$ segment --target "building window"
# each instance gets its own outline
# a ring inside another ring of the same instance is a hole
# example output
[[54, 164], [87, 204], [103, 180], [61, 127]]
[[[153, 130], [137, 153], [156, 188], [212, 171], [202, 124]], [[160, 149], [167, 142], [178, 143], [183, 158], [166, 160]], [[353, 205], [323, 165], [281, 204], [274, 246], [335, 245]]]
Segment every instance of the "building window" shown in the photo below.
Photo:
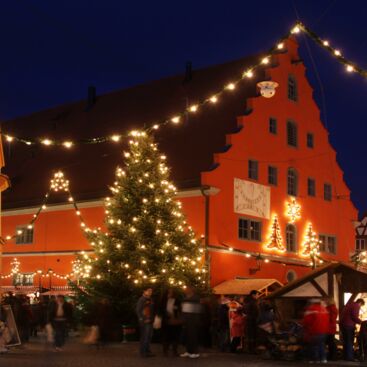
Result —
[[288, 283], [293, 281], [297, 279], [297, 274], [294, 270], [290, 269], [291, 270], [288, 270], [286, 274], [286, 278]]
[[258, 162], [254, 160], [249, 160], [248, 163], [248, 177], [251, 179], [257, 180], [258, 178]]
[[296, 102], [298, 100], [297, 83], [295, 78], [293, 75], [289, 75], [288, 80], [288, 99]]
[[329, 201], [333, 200], [332, 199], [332, 188], [331, 184], [329, 184], [325, 183], [324, 186], [324, 200]]
[[16, 286], [29, 286], [33, 285], [33, 281], [34, 273], [27, 273], [21, 274], [23, 273], [18, 273], [13, 276], [13, 285]]
[[314, 148], [314, 135], [311, 133], [307, 133], [307, 147], [310, 148]]
[[240, 218], [239, 221], [239, 239], [249, 240], [256, 241], [261, 241], [261, 222], [253, 220]]
[[293, 147], [297, 147], [298, 143], [297, 134], [297, 127], [296, 123], [292, 122], [293, 121], [288, 121], [287, 124], [287, 142], [289, 146]]
[[296, 170], [292, 168], [290, 168], [288, 169], [287, 180], [287, 191], [288, 195], [293, 196], [297, 196], [298, 192], [298, 176]]
[[16, 244], [32, 244], [33, 242], [33, 226], [32, 228], [28, 228], [28, 226], [23, 225], [21, 226], [17, 226], [16, 229], [16, 234], [17, 232], [16, 239]]
[[356, 251], [365, 251], [367, 249], [366, 244], [366, 243], [365, 239], [356, 239]]
[[336, 242], [337, 244], [336, 238], [335, 236], [325, 235], [319, 235], [320, 245], [320, 251], [323, 252], [332, 254], [336, 254]]
[[296, 227], [292, 224], [288, 224], [286, 227], [286, 248], [288, 252], [295, 252], [297, 251], [296, 234]]
[[314, 179], [310, 178], [307, 179], [307, 184], [308, 196], [312, 196], [315, 197], [316, 195], [316, 184]]
[[269, 121], [269, 132], [273, 134], [277, 134], [277, 120], [274, 118], [270, 118]]
[[272, 166], [268, 166], [268, 183], [272, 185], [277, 185], [277, 177], [278, 175], [277, 168]]

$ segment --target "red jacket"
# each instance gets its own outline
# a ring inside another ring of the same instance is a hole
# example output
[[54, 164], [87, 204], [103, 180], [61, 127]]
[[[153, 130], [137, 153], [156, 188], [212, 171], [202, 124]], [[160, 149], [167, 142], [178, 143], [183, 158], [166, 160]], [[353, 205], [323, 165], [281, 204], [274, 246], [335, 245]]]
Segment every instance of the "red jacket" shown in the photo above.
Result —
[[330, 305], [326, 307], [328, 308], [326, 308], [329, 314], [329, 323], [328, 334], [336, 335], [336, 326], [337, 322], [336, 322], [338, 315], [338, 310], [334, 303]]
[[316, 335], [327, 334], [329, 329], [329, 314], [325, 307], [320, 304], [316, 303], [315, 304], [311, 304], [305, 308], [303, 323], [305, 340], [307, 340]]

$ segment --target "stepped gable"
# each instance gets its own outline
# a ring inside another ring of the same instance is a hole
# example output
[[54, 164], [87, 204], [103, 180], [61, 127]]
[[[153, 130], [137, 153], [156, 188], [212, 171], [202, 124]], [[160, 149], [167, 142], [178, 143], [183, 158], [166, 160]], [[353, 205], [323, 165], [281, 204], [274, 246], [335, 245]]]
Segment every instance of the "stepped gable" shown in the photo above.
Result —
[[[93, 106], [87, 107], [87, 101], [67, 104], [2, 123], [2, 131], [10, 135], [32, 138], [41, 137], [53, 139], [74, 140], [110, 135], [148, 126], [153, 122], [170, 117], [216, 92], [224, 85], [236, 79], [250, 66], [258, 61], [259, 56], [254, 56], [198, 70], [194, 70], [190, 81], [183, 83], [184, 75], [175, 76], [103, 95], [97, 97]], [[18, 142], [4, 143], [5, 165], [4, 173], [9, 175], [12, 185], [3, 195], [3, 209], [26, 207], [39, 205], [48, 187], [52, 172], [61, 168], [69, 179], [72, 193], [77, 201], [102, 198], [109, 193], [108, 187], [114, 180], [114, 173], [117, 165], [122, 165], [123, 144], [110, 142], [92, 145], [78, 145], [69, 150], [62, 147], [26, 146]], [[235, 91], [226, 91], [216, 104], [209, 104], [189, 116], [179, 125], [167, 125], [155, 133], [160, 150], [167, 155], [167, 162], [171, 168], [171, 176], [176, 185], [181, 189], [200, 186], [200, 172], [213, 169], [213, 154], [226, 149], [226, 134], [237, 131], [237, 117], [246, 114], [246, 99], [256, 95], [256, 81], [264, 79], [264, 70], [259, 68], [255, 71], [256, 77], [250, 80], [243, 80]], [[65, 196], [57, 196], [53, 194], [50, 200], [54, 202], [65, 202]]]

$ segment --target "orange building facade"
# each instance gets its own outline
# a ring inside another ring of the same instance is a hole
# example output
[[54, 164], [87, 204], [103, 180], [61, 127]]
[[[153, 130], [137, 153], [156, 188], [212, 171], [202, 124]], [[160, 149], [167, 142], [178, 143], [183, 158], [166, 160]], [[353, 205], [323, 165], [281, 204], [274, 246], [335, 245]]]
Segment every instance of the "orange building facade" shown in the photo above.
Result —
[[[240, 277], [273, 278], [285, 283], [310, 271], [311, 256], [305, 254], [306, 234], [311, 225], [320, 246], [320, 261], [348, 261], [354, 249], [355, 233], [353, 222], [357, 219], [357, 212], [350, 199], [350, 192], [343, 179], [343, 173], [336, 160], [336, 153], [329, 143], [327, 131], [320, 120], [320, 112], [312, 96], [313, 91], [305, 76], [305, 67], [299, 57], [296, 42], [291, 39], [285, 42], [285, 51], [273, 56], [269, 67], [264, 67], [260, 79], [276, 81], [279, 85], [273, 98], [264, 98], [258, 93], [249, 94], [238, 102], [240, 114], [235, 109], [235, 118], [229, 114], [227, 119], [235, 126], [228, 132], [222, 133], [221, 150], [214, 149], [210, 152], [213, 164], [209, 167], [202, 167], [198, 184], [180, 188], [178, 198], [181, 202], [189, 223], [203, 240], [203, 244], [207, 249], [211, 283], [214, 286], [226, 280]], [[62, 276], [72, 272], [72, 262], [78, 251], [92, 251], [81, 230], [79, 220], [72, 206], [68, 203], [59, 202], [48, 206], [47, 210], [41, 213], [32, 230], [30, 243], [18, 243], [18, 239], [6, 243], [3, 248], [3, 285], [8, 286], [14, 282], [14, 258], [18, 259], [20, 269], [17, 284], [48, 287], [67, 284]], [[37, 209], [37, 205], [12, 207], [11, 200], [2, 214], [3, 235], [11, 234], [29, 222]], [[83, 217], [90, 228], [103, 226], [104, 215], [103, 196], [92, 195], [86, 200], [80, 200], [79, 205]], [[215, 110], [211, 116], [201, 116], [213, 126], [205, 132], [209, 138], [216, 127]], [[170, 161], [171, 152], [164, 151], [164, 138], [162, 150], [168, 157], [168, 164], [172, 164], [173, 174], [180, 173], [176, 158]], [[180, 143], [173, 154], [180, 154], [183, 166], [192, 158], [179, 151]], [[185, 128], [183, 136], [190, 137], [190, 128], [195, 135], [195, 124]], [[202, 147], [197, 148], [197, 154], [208, 149], [203, 139]], [[68, 176], [72, 184], [78, 173], [74, 171], [74, 176]], [[104, 186], [111, 183], [106, 176]]]

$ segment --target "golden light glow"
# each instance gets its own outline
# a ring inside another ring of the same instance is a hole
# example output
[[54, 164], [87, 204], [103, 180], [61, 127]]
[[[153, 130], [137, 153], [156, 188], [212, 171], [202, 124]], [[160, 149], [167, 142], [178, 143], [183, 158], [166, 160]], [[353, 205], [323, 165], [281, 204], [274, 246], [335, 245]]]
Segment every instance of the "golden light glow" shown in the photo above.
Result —
[[285, 245], [284, 247], [283, 240], [281, 234], [278, 218], [276, 214], [273, 217], [272, 223], [269, 229], [269, 239], [266, 245], [266, 249], [269, 250], [275, 250], [281, 252], [285, 252], [286, 250]]
[[287, 206], [286, 215], [289, 219], [289, 222], [293, 224], [294, 223], [299, 219], [301, 218], [301, 207], [296, 201], [296, 199], [293, 199], [289, 202], [287, 202]]

